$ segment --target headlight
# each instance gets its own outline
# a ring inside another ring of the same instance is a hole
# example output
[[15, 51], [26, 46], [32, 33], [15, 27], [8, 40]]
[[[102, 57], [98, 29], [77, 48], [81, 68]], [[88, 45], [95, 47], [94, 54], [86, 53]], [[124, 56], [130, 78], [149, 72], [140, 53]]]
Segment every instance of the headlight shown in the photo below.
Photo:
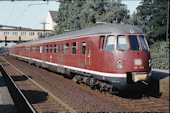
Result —
[[149, 66], [151, 69], [152, 63], [151, 58], [149, 61]]
[[117, 67], [118, 69], [122, 69], [123, 68], [122, 63], [122, 61], [120, 60], [118, 61], [117, 62]]

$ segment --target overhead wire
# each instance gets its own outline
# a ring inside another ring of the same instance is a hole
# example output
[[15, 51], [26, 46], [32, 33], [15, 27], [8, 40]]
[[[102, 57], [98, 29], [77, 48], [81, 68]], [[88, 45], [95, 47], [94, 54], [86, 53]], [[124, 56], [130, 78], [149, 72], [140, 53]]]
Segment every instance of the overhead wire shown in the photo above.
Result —
[[10, 12], [7, 20], [8, 24], [10, 24], [10, 19], [11, 19], [13, 15], [14, 9], [15, 4], [13, 4], [13, 5]]
[[[16, 17], [16, 19], [13, 23], [12, 25], [16, 24], [26, 12], [29, 8], [30, 6], [28, 4], [27, 6], [23, 11], [18, 17], [17, 19]], [[31, 3], [33, 2], [32, 0]]]

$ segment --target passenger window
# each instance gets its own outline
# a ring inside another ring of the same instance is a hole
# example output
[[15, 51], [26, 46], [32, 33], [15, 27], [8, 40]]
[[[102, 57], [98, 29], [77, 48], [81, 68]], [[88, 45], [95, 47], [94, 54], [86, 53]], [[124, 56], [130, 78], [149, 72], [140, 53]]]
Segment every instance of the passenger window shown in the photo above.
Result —
[[133, 50], [139, 50], [140, 49], [139, 46], [138, 40], [136, 35], [130, 35], [129, 38], [132, 51]]
[[75, 41], [73, 44], [72, 42], [72, 54], [76, 54], [76, 49], [77, 45]]
[[130, 49], [128, 48], [127, 37], [125, 36], [118, 36], [117, 47], [117, 49], [122, 51]]
[[143, 36], [139, 36], [142, 46], [142, 47], [144, 50], [148, 50], [148, 49], [147, 45]]
[[56, 53], [56, 44], [54, 44], [54, 53]]
[[42, 53], [42, 46], [40, 46], [40, 53]]
[[104, 49], [104, 44], [105, 36], [100, 36], [99, 46], [101, 47], [99, 47], [101, 51]]
[[107, 39], [106, 50], [109, 51], [113, 51], [115, 47], [115, 37], [113, 36], [109, 36]]
[[52, 45], [50, 45], [50, 53], [52, 53]]
[[65, 54], [69, 54], [69, 43], [65, 43]]
[[86, 53], [86, 42], [82, 42], [82, 55], [85, 55]]
[[48, 53], [48, 45], [46, 45], [46, 53]]

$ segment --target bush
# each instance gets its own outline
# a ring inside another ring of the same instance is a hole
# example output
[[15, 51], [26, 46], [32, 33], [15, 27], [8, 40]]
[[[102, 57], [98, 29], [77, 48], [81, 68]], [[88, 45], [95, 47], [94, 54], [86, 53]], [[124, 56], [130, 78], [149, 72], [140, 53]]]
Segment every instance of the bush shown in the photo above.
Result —
[[151, 45], [150, 49], [152, 61], [152, 68], [163, 69], [164, 69], [168, 70], [169, 68], [169, 47], [168, 42], [162, 41], [159, 41], [155, 42], [155, 43]]

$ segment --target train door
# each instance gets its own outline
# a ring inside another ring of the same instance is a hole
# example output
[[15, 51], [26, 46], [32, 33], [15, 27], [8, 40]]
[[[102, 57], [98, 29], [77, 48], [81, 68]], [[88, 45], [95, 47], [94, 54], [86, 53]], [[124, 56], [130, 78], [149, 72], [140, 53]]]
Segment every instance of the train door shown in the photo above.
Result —
[[[86, 67], [90, 67], [91, 63], [92, 47], [92, 44], [90, 39], [89, 38], [86, 42], [86, 46], [85, 57], [85, 61], [84, 59]], [[83, 48], [83, 44], [82, 42], [82, 46]], [[85, 45], [85, 44], [84, 43], [84, 45]]]
[[[44, 45], [40, 47], [40, 50], [41, 56], [43, 63], [46, 61], [46, 56], [45, 52], [46, 54], [45, 47]], [[41, 52], [42, 52], [42, 53], [41, 54]]]
[[34, 47], [30, 46], [30, 62], [32, 62], [33, 52], [33, 48]]
[[58, 55], [57, 60], [58, 66], [57, 71], [63, 73], [64, 73], [64, 60], [63, 56], [64, 52], [64, 44], [58, 44]]

